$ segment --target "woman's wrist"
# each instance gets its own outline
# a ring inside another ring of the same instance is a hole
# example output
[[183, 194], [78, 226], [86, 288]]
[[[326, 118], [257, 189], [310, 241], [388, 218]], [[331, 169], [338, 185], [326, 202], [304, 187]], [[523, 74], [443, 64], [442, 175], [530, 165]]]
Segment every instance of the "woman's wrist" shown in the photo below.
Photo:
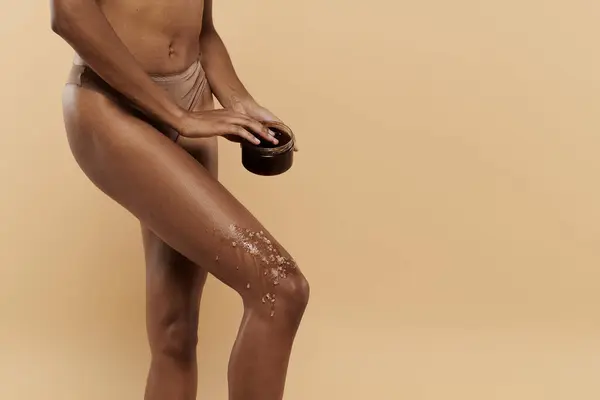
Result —
[[185, 110], [181, 110], [181, 114], [177, 118], [176, 126], [172, 127], [182, 136], [189, 136], [189, 132], [191, 131], [193, 125], [194, 119], [191, 112]]
[[256, 102], [249, 93], [240, 94], [239, 92], [232, 92], [225, 96], [221, 96], [221, 98], [217, 98], [220, 104], [225, 108], [241, 111], [247, 107], [252, 105], [256, 103]]
[[164, 103], [163, 102], [161, 115], [154, 116], [162, 123], [173, 129], [180, 130], [183, 119], [185, 119], [187, 112], [176, 104], [169, 101]]

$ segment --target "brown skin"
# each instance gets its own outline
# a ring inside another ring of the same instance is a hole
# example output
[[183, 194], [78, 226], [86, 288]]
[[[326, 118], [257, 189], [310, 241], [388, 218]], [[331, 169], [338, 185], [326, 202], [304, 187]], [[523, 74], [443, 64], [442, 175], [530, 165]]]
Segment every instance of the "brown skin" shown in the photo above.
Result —
[[[232, 224], [256, 232], [263, 231], [274, 247], [276, 253], [287, 259], [292, 258], [248, 210], [217, 180], [217, 135], [232, 140], [275, 140], [258, 120], [278, 120], [275, 116], [255, 101], [237, 77], [226, 49], [212, 23], [212, 0], [53, 0], [52, 5], [52, 28], [77, 52], [76, 63], [86, 63], [100, 77], [151, 119], [179, 131], [181, 135], [175, 144], [145, 118], [141, 118], [93, 84], [66, 85], [63, 96], [65, 126], [73, 155], [83, 171], [98, 188], [137, 217], [141, 221], [147, 268], [147, 327], [152, 357], [145, 400], [192, 400], [196, 398], [197, 375], [196, 350], [198, 315], [202, 289], [208, 273], [235, 290], [243, 300], [244, 314], [230, 360], [228, 376], [231, 400], [282, 400], [287, 369], [293, 342], [308, 300], [308, 283], [297, 267], [274, 287], [262, 273], [268, 266], [259, 261], [270, 255], [263, 247], [253, 256], [241, 246], [233, 246], [227, 232]], [[214, 110], [210, 95], [193, 110], [184, 110], [153, 81], [149, 74], [169, 74], [183, 71], [197, 59], [200, 52], [210, 87], [225, 110]], [[274, 316], [271, 307], [262, 301], [267, 291], [277, 297]]]

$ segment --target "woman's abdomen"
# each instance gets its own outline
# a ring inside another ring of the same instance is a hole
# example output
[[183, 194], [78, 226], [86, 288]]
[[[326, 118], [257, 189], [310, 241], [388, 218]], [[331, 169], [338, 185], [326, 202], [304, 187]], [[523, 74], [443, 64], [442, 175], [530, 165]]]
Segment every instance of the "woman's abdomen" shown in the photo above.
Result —
[[202, 26], [203, 0], [131, 0], [127, 1], [119, 0], [103, 1], [101, 7], [110, 24], [132, 54], [149, 74], [169, 74], [183, 71], [199, 57], [199, 38]]

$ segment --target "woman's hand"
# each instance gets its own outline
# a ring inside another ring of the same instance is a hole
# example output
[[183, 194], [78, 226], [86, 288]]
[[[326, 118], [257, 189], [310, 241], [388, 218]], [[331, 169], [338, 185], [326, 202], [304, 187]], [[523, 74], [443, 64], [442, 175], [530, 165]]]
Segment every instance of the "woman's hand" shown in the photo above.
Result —
[[[231, 109], [240, 113], [246, 115], [255, 120], [260, 121], [268, 121], [283, 122], [271, 112], [265, 108], [261, 106], [256, 102], [252, 100], [246, 101], [242, 101], [235, 98], [231, 100]], [[298, 151], [297, 145], [295, 143], [294, 151]], [[269, 130], [270, 134], [273, 135], [273, 133]]]
[[230, 109], [213, 110], [193, 112], [188, 113], [181, 121], [180, 127], [177, 129], [180, 135], [187, 138], [206, 138], [216, 136], [222, 136], [231, 141], [238, 142], [242, 140], [246, 140], [254, 144], [259, 144], [261, 140], [266, 140], [276, 144], [278, 143], [273, 134], [263, 125], [255, 119], [246, 114], [241, 113]]

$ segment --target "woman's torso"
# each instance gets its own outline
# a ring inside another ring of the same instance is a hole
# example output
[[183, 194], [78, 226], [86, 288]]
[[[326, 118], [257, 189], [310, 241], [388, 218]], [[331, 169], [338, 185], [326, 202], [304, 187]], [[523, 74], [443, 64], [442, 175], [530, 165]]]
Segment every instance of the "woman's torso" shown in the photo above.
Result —
[[[181, 75], [191, 68], [198, 59], [200, 54], [199, 43], [203, 12], [204, 0], [96, 0], [116, 33], [147, 73], [154, 75], [162, 75], [169, 78], [157, 83], [163, 86], [180, 84], [171, 75]], [[72, 115], [91, 112], [96, 117], [103, 114], [97, 108], [108, 107], [104, 99], [113, 97], [107, 96], [104, 90], [79, 91], [73, 90], [72, 85], [67, 85], [68, 95], [64, 97], [67, 105], [66, 121], [86, 119], [79, 115], [76, 119]], [[198, 139], [192, 148], [185, 149], [216, 178], [217, 172], [217, 137]], [[67, 133], [75, 149], [80, 149], [79, 158], [84, 161], [88, 154], [93, 154], [96, 144], [90, 132], [94, 132], [97, 128], [84, 124], [80, 126], [67, 123]], [[191, 85], [204, 88], [199, 102], [195, 105], [194, 110], [214, 109], [211, 91], [208, 85]], [[76, 53], [74, 63], [80, 65], [86, 64]], [[174, 100], [182, 107], [181, 99], [175, 96]], [[187, 86], [190, 82], [183, 81], [181, 85]], [[166, 90], [171, 94], [179, 90]], [[98, 124], [103, 125], [105, 121], [99, 120]]]
[[[204, 0], [97, 0], [98, 4], [111, 25], [121, 40], [146, 71], [151, 74], [169, 74], [183, 71], [197, 59], [200, 53], [199, 40], [202, 24]], [[83, 62], [77, 54], [74, 61], [78, 64]]]

